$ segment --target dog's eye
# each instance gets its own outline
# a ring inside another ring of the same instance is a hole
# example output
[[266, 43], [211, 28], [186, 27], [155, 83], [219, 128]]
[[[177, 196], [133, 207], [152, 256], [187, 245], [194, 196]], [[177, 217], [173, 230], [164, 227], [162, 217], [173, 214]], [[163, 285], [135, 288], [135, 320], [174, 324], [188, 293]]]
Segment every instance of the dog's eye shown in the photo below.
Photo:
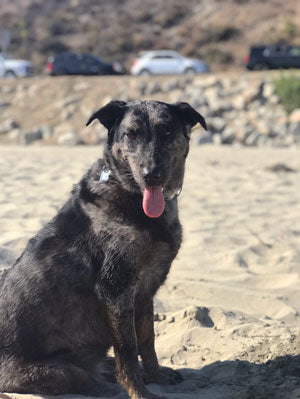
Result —
[[135, 133], [133, 132], [129, 132], [125, 135], [131, 140], [135, 140], [137, 137]]

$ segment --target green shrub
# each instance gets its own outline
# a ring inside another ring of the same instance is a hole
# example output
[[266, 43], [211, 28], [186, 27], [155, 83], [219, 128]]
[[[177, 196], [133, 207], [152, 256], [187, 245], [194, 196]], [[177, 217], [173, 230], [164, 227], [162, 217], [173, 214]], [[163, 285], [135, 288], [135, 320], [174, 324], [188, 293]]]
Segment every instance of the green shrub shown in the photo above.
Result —
[[282, 104], [288, 113], [292, 112], [295, 108], [300, 108], [300, 75], [296, 76], [295, 74], [292, 73], [288, 74], [281, 74], [278, 78], [274, 80], [275, 91], [279, 98]]

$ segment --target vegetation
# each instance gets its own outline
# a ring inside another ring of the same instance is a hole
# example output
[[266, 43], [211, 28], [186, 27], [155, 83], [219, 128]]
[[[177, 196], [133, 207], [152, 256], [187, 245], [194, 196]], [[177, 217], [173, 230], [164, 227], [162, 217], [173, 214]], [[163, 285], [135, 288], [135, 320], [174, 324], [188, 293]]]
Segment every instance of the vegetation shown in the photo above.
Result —
[[295, 109], [300, 108], [300, 76], [292, 73], [286, 74], [281, 74], [278, 78], [274, 80], [274, 84], [276, 93], [280, 99], [281, 102], [285, 108], [288, 113], [292, 112]]

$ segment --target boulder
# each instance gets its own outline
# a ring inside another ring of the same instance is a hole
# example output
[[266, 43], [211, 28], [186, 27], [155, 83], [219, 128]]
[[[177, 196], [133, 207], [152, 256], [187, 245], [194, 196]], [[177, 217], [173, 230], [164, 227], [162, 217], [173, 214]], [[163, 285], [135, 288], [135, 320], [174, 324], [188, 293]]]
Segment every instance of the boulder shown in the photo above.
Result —
[[263, 97], [264, 97], [268, 99], [275, 93], [275, 89], [273, 83], [269, 82], [264, 82], [262, 86], [262, 93]]
[[46, 124], [44, 124], [40, 126], [39, 130], [41, 131], [42, 139], [46, 141], [50, 139], [52, 136], [54, 132], [52, 128], [48, 125]]
[[221, 133], [224, 129], [226, 125], [226, 122], [224, 118], [220, 117], [215, 117], [211, 118], [208, 118], [207, 121], [207, 125], [209, 126], [209, 130], [213, 132], [214, 133]]
[[246, 139], [244, 143], [247, 146], [256, 146], [259, 138], [262, 137], [259, 133], [255, 132], [252, 132]]
[[290, 113], [289, 118], [288, 118], [290, 123], [300, 123], [300, 108], [298, 108], [294, 110]]
[[210, 132], [209, 131], [203, 132], [201, 131], [200, 133], [200, 129], [196, 129], [198, 130], [197, 143], [199, 145], [209, 144], [213, 144], [213, 134]]
[[38, 127], [37, 129], [26, 131], [21, 133], [19, 137], [20, 143], [23, 144], [27, 145], [31, 144], [36, 141], [42, 139], [42, 133], [40, 129]]
[[83, 143], [80, 137], [73, 131], [68, 131], [64, 132], [58, 136], [56, 141], [58, 145], [70, 146], [74, 146], [79, 144], [83, 144]]
[[20, 139], [21, 133], [22, 135], [21, 129], [17, 128], [12, 130], [6, 135], [11, 143], [15, 144], [19, 144], [20, 143]]
[[149, 82], [149, 83], [147, 87], [144, 92], [145, 95], [150, 95], [158, 93], [163, 91], [162, 90], [161, 85], [157, 82]]
[[4, 120], [3, 123], [0, 124], [0, 134], [5, 134], [17, 128], [19, 128], [19, 123], [15, 120], [11, 118]]
[[234, 143], [236, 137], [236, 133], [234, 129], [230, 126], [227, 126], [224, 130], [221, 135], [221, 140], [222, 144], [233, 144], [233, 141]]

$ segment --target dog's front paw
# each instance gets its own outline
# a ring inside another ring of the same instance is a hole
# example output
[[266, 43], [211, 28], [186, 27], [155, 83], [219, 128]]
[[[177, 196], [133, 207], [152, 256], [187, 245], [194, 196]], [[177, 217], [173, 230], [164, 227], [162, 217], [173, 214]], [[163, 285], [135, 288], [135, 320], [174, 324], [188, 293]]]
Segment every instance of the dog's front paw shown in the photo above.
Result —
[[131, 395], [131, 399], [167, 399], [167, 398], [163, 396], [159, 396], [155, 394], [149, 392], [149, 394], [144, 394], [143, 396], [133, 397]]
[[183, 379], [180, 373], [179, 372], [168, 367], [161, 367], [154, 373], [145, 373], [144, 375], [144, 379], [146, 384], [151, 383], [156, 383], [162, 385], [174, 385], [179, 383], [183, 381]]
[[155, 393], [152, 393], [146, 389], [142, 391], [144, 392], [135, 393], [131, 393], [130, 398], [133, 399], [167, 399], [166, 397], [154, 394]]

